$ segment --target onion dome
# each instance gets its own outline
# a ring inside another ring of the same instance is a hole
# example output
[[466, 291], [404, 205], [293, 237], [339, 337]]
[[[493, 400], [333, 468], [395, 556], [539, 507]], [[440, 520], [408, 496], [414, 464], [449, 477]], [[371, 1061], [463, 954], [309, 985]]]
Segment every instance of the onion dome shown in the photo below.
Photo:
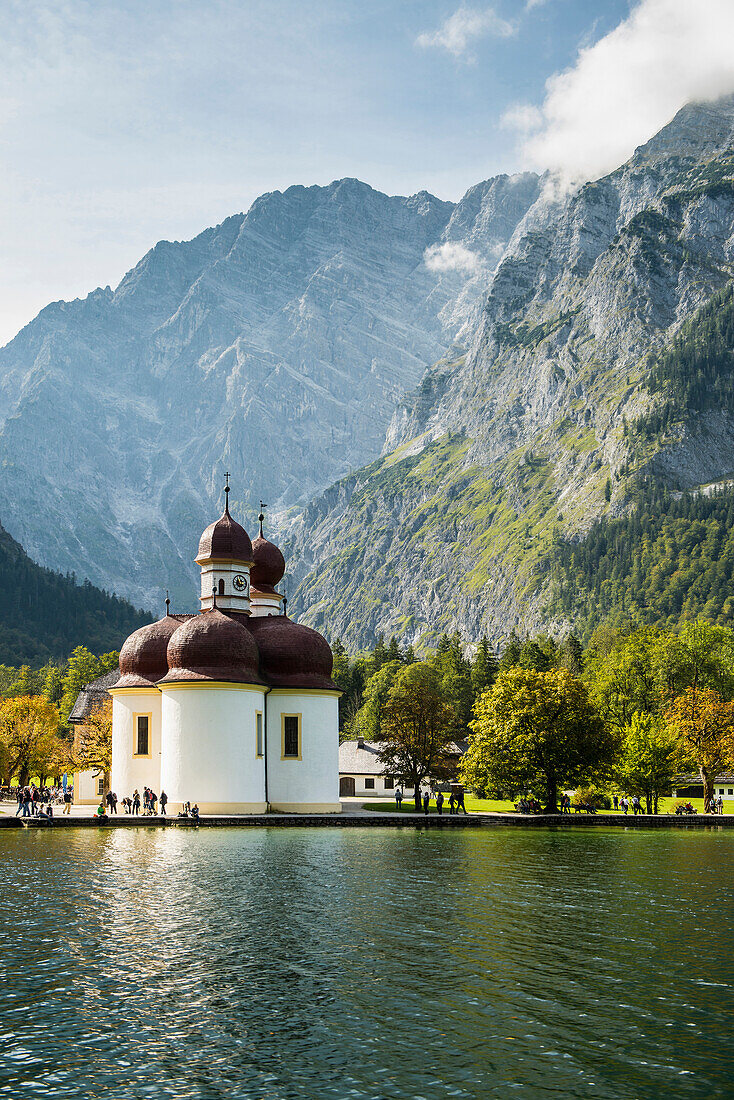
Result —
[[167, 670], [160, 683], [213, 681], [258, 684], [262, 682], [258, 672], [258, 648], [250, 633], [244, 625], [215, 608], [193, 616], [176, 631], [170, 639], [167, 650]]
[[275, 592], [275, 586], [283, 579], [285, 571], [285, 560], [279, 548], [265, 538], [263, 532], [263, 522], [264, 518], [261, 501], [261, 511], [259, 515], [259, 533], [252, 545], [252, 556], [254, 564], [250, 571], [251, 587], [261, 592]]
[[168, 671], [167, 648], [170, 638], [181, 625], [181, 619], [167, 614], [164, 618], [138, 629], [126, 639], [120, 651], [119, 662], [121, 678], [114, 687], [149, 687], [162, 677]]
[[200, 564], [213, 560], [230, 560], [238, 562], [252, 562], [252, 545], [246, 530], [230, 516], [228, 505], [228, 497], [230, 490], [228, 483], [225, 488], [225, 509], [221, 517], [206, 528], [200, 539], [196, 561]]
[[271, 687], [316, 688], [330, 690], [338, 690], [331, 678], [333, 657], [329, 644], [318, 632], [292, 621], [285, 615], [275, 615], [248, 619], [248, 628], [254, 635], [260, 655], [260, 669], [263, 677]]

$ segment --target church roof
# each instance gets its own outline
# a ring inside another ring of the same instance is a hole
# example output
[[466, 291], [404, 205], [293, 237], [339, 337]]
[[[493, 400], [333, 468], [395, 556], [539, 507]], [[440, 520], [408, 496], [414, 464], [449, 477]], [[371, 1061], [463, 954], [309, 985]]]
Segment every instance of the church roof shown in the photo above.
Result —
[[231, 517], [227, 505], [221, 517], [207, 527], [201, 536], [196, 559], [200, 564], [210, 560], [229, 560], [239, 562], [252, 562], [253, 552], [252, 544], [246, 530]]

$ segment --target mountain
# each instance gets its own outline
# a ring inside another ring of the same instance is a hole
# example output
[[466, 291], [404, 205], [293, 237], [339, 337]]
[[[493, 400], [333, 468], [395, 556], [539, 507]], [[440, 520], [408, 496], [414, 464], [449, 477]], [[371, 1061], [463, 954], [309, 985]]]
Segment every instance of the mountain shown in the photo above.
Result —
[[49, 660], [65, 659], [76, 646], [85, 645], [97, 654], [118, 649], [130, 632], [151, 621], [151, 617], [128, 603], [93, 586], [88, 581], [78, 586], [73, 576], [65, 576], [40, 567], [28, 557], [22, 547], [0, 526], [0, 664], [16, 666], [27, 664], [38, 666]]
[[[300, 584], [292, 602], [305, 620], [354, 646], [371, 641], [379, 630], [421, 644], [457, 626], [468, 640], [505, 637], [513, 629], [566, 629], [582, 615], [557, 572], [574, 564], [562, 549], [583, 540], [603, 516], [611, 524], [630, 514], [644, 482], [679, 492], [725, 481], [734, 470], [734, 413], [729, 400], [700, 400], [714, 370], [719, 378], [717, 396], [730, 393], [732, 361], [731, 327], [710, 319], [726, 309], [734, 266], [734, 98], [688, 106], [618, 170], [567, 197], [554, 195], [548, 181], [517, 227], [484, 297], [464, 326], [461, 348], [441, 357], [393, 416], [383, 457], [340, 480], [310, 504], [291, 528], [288, 548]], [[702, 340], [707, 322], [719, 341], [695, 368], [702, 376], [697, 388], [691, 378], [691, 341]]]
[[433, 362], [448, 353], [468, 324], [515, 227], [539, 196], [539, 178], [528, 174], [489, 180], [472, 189], [459, 204], [444, 202], [424, 192], [408, 198], [386, 196], [350, 178], [322, 187], [296, 187], [262, 196], [250, 208], [187, 242], [159, 242], [114, 290], [98, 289], [83, 300], [50, 304], [0, 352], [0, 519], [33, 558], [55, 569], [74, 571], [150, 608], [158, 603], [162, 589], [169, 588], [177, 609], [192, 607], [197, 599], [194, 555], [198, 534], [218, 511], [224, 471], [232, 473], [232, 509], [249, 522], [260, 497], [281, 513], [308, 502], [319, 490], [379, 455], [394, 408]]

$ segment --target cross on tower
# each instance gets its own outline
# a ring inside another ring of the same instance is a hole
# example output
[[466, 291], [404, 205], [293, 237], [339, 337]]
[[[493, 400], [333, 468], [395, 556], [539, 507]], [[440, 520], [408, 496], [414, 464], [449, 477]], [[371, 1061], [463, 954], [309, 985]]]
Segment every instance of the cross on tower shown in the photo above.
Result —
[[225, 511], [228, 512], [228, 498], [230, 490], [229, 481], [230, 475], [228, 471], [225, 474]]
[[264, 537], [263, 531], [264, 509], [268, 506], [260, 499], [260, 513], [258, 517], [260, 527], [259, 531], [259, 535], [261, 538]]
[[170, 605], [169, 592], [170, 591], [166, 590], [166, 597], [165, 601], [166, 611], [166, 616], [168, 616], [170, 611]]

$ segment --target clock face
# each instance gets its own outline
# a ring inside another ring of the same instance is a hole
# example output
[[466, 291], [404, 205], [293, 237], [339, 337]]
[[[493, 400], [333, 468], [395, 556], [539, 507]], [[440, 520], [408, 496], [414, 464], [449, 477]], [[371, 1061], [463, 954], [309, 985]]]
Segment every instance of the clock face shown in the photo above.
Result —
[[236, 592], [247, 592], [248, 582], [247, 577], [241, 574], [238, 574], [233, 577], [233, 587]]

